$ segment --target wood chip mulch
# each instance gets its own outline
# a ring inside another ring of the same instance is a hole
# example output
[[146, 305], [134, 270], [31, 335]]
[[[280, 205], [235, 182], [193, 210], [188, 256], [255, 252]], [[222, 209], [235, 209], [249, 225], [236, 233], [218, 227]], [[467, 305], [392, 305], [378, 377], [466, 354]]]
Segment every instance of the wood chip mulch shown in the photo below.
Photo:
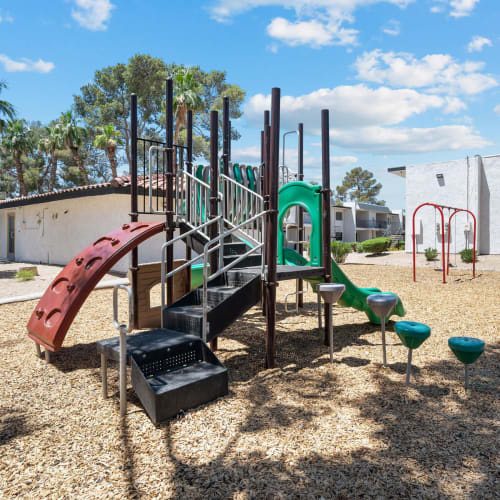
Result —
[[[413, 355], [415, 377], [410, 388], [403, 386], [407, 352], [395, 334], [393, 321], [388, 324], [388, 368], [381, 366], [381, 336], [378, 328], [368, 323], [364, 313], [338, 307], [334, 309], [335, 362], [330, 366], [328, 350], [318, 338], [315, 294], [306, 293], [304, 311], [299, 315], [284, 313], [283, 296], [294, 288], [294, 281], [280, 283], [278, 290], [277, 357], [279, 368], [264, 370], [265, 321], [257, 306], [224, 332], [217, 354], [230, 371], [230, 394], [225, 398], [189, 411], [158, 427], [152, 425], [130, 387], [127, 419], [121, 424], [118, 409], [118, 369], [112, 362], [109, 372], [111, 398], [102, 400], [96, 340], [116, 335], [112, 327], [112, 295], [110, 290], [94, 291], [74, 322], [63, 348], [53, 355], [50, 366], [35, 356], [35, 346], [27, 337], [25, 326], [36, 302], [0, 305], [2, 324], [0, 335], [0, 497], [5, 498], [319, 498], [379, 497], [384, 498], [500, 498], [499, 454], [500, 302], [500, 274], [482, 271], [473, 281], [468, 271], [452, 271], [448, 284], [442, 285], [438, 271], [420, 269], [418, 283], [412, 283], [410, 268], [346, 265], [344, 269], [357, 286], [375, 286], [400, 294], [407, 311], [406, 318], [430, 325], [432, 335]], [[447, 347], [447, 338], [461, 335], [478, 337], [486, 341], [486, 350], [472, 369], [471, 389], [465, 392], [463, 367]], [[125, 312], [125, 297], [121, 297], [121, 310]]]

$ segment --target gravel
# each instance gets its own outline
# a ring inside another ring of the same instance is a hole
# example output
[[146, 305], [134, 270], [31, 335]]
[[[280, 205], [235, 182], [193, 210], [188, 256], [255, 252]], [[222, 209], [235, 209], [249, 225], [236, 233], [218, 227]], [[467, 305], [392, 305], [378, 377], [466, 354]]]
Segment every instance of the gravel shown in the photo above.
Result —
[[[413, 355], [415, 378], [408, 389], [403, 385], [407, 352], [393, 332], [395, 323], [388, 324], [388, 367], [383, 369], [380, 332], [361, 312], [336, 307], [334, 311], [335, 363], [329, 364], [328, 350], [318, 339], [315, 295], [308, 291], [301, 315], [284, 314], [284, 295], [294, 287], [294, 282], [282, 282], [278, 288], [277, 357], [279, 368], [264, 371], [265, 321], [257, 306], [232, 325], [220, 340], [217, 354], [230, 370], [230, 392], [227, 397], [187, 412], [157, 427], [151, 423], [130, 388], [127, 420], [120, 422], [117, 366], [111, 363], [109, 374], [111, 398], [101, 399], [99, 365], [94, 341], [115, 335], [111, 316], [112, 292], [106, 289], [92, 293], [71, 327], [63, 349], [52, 355], [50, 366], [36, 357], [33, 342], [27, 338], [25, 326], [36, 302], [2, 305], [0, 409], [0, 496], [4, 498], [348, 498], [356, 497], [499, 498], [499, 390], [500, 366], [498, 273], [480, 272], [474, 281], [466, 271], [452, 270], [448, 285], [440, 284], [440, 273], [422, 268], [418, 283], [412, 283], [410, 268], [347, 265], [343, 268], [358, 286], [374, 286], [399, 293], [407, 310], [407, 318], [429, 324], [433, 334]], [[471, 390], [465, 392], [463, 368], [446, 345], [448, 337], [458, 335], [476, 336], [486, 341], [486, 350], [472, 368]], [[125, 296], [121, 297], [120, 311], [125, 311]]]

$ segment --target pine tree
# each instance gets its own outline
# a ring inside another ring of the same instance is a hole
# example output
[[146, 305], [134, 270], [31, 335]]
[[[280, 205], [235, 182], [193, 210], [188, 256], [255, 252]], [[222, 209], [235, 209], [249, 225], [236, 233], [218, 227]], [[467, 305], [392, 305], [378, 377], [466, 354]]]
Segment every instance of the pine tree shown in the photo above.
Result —
[[341, 204], [346, 201], [355, 201], [371, 203], [379, 205], [385, 205], [385, 200], [377, 200], [377, 197], [382, 188], [382, 184], [377, 182], [373, 175], [373, 173], [360, 167], [357, 167], [346, 173], [341, 185], [336, 187], [336, 203]]

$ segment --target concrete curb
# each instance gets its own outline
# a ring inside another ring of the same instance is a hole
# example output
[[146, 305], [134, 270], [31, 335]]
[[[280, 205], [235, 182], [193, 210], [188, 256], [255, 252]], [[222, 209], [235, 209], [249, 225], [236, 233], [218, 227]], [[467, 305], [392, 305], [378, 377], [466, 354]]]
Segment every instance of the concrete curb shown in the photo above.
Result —
[[[12, 303], [21, 302], [39, 299], [42, 297], [45, 291], [26, 295], [3, 298], [0, 298], [0, 305]], [[129, 280], [126, 278], [120, 278], [122, 279], [110, 280], [104, 281], [99, 283], [94, 289], [95, 290], [111, 288], [119, 284], [129, 285]]]

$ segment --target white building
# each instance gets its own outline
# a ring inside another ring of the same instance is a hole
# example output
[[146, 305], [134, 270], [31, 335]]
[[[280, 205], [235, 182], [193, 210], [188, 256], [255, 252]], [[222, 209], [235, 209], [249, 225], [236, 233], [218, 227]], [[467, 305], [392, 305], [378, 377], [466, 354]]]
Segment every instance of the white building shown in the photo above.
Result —
[[[348, 242], [363, 241], [377, 237], [404, 234], [404, 210], [392, 210], [388, 207], [360, 202], [346, 202], [343, 206], [331, 205], [331, 236], [332, 240]], [[296, 226], [295, 211], [291, 209], [290, 215], [286, 220], [287, 241], [298, 241]], [[305, 241], [309, 239], [311, 228], [311, 220], [309, 214], [305, 211], [304, 218]]]
[[[478, 155], [474, 157], [444, 162], [393, 168], [387, 170], [406, 179], [406, 251], [412, 251], [412, 218], [414, 210], [421, 204], [427, 202], [458, 208], [468, 209], [474, 213], [477, 219], [477, 246], [480, 254], [500, 254], [500, 224], [493, 214], [500, 214], [500, 155], [482, 157]], [[434, 207], [422, 207], [417, 213], [415, 220], [416, 248], [419, 253], [430, 246], [441, 252], [441, 221], [439, 212], [435, 212]], [[450, 253], [458, 252], [465, 248], [472, 248], [472, 218], [463, 212], [454, 216], [450, 229], [446, 226], [449, 211], [445, 209], [445, 243], [450, 231]]]
[[[130, 180], [125, 176], [109, 183], [73, 188], [50, 193], [0, 201], [0, 258], [23, 262], [46, 264], [65, 265], [76, 255], [99, 237], [119, 228], [123, 224], [130, 221]], [[139, 245], [139, 263], [156, 262], [161, 260], [160, 250], [165, 238], [165, 234], [159, 234]], [[129, 265], [128, 258], [123, 258], [111, 269], [116, 272], [127, 272]], [[138, 220], [151, 221], [163, 220], [164, 216], [152, 215], [143, 215]], [[183, 258], [180, 246], [175, 253], [175, 258]]]

